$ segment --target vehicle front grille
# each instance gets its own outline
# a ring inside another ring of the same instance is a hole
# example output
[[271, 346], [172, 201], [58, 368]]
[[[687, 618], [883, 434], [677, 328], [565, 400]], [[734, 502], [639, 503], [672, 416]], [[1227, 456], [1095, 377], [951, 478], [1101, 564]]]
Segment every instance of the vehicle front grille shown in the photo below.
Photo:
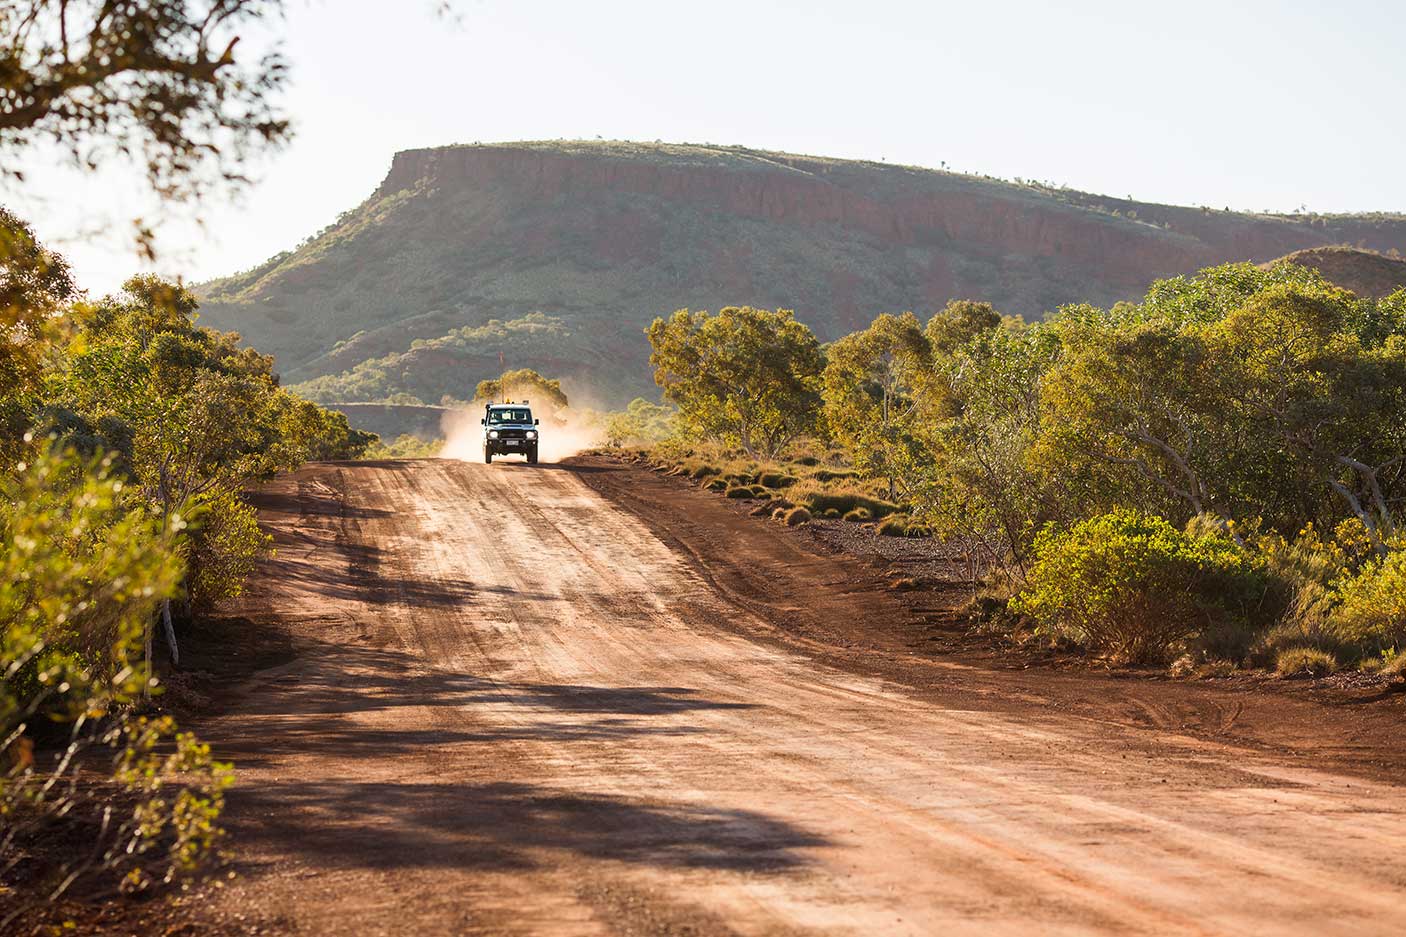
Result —
[[522, 429], [502, 429], [498, 431], [500, 439], [521, 439], [526, 438], [526, 430]]

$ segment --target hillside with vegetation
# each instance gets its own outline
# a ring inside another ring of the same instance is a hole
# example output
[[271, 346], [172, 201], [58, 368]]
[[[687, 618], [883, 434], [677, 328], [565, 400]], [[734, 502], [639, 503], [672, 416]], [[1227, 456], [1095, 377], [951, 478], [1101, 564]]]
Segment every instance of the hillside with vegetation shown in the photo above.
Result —
[[560, 141], [448, 147], [400, 152], [376, 192], [312, 238], [254, 269], [200, 286], [204, 321], [275, 354], [283, 380], [319, 402], [464, 399], [505, 364], [551, 373], [617, 404], [649, 388], [643, 326], [675, 308], [714, 309], [740, 304], [792, 309], [824, 341], [836, 339], [885, 311], [930, 314], [954, 298], [978, 298], [1033, 321], [1072, 301], [1107, 305], [1139, 296], [1151, 280], [1230, 260], [1268, 261], [1299, 249], [1346, 243], [1380, 251], [1406, 249], [1406, 218], [1394, 215], [1337, 216], [1244, 214], [1220, 208], [1166, 206], [1092, 195], [1032, 181], [1009, 181], [921, 168], [710, 146]]

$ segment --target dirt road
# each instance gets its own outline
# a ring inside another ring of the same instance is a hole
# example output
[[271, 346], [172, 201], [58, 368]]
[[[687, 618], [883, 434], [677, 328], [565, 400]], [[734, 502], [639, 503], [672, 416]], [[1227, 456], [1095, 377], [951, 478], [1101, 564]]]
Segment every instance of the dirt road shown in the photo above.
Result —
[[[1390, 782], [1394, 763], [1352, 773], [1337, 766], [1377, 723], [1353, 723], [1340, 747], [1304, 752], [1317, 739], [1344, 738], [1331, 711], [1309, 702], [1168, 688], [1125, 694], [1114, 679], [1002, 673], [913, 653], [891, 673], [851, 664], [830, 636], [869, 621], [905, 627], [911, 616], [860, 561], [817, 554], [775, 526], [736, 518], [718, 498], [667, 521], [663, 480], [600, 462], [568, 466], [481, 465], [429, 460], [312, 467], [269, 486], [260, 503], [280, 550], [238, 610], [253, 628], [277, 620], [294, 631], [297, 656], [253, 678], [236, 711], [201, 728], [241, 769], [230, 812], [242, 874], [216, 897], [217, 915], [283, 932], [342, 934], [1332, 934], [1398, 934], [1406, 918], [1406, 790]], [[1274, 738], [1236, 734], [1257, 710], [1283, 710], [1289, 727]]]

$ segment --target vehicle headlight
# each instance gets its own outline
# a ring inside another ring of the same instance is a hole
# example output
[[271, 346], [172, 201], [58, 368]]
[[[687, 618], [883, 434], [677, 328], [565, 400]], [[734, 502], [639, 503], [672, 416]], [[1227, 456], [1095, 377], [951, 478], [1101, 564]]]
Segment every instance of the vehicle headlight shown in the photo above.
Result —
[[488, 437], [492, 439], [497, 439], [499, 436], [499, 432], [495, 430], [489, 430]]
[[527, 439], [535, 439], [537, 436], [537, 432], [532, 430], [528, 430], [525, 435]]

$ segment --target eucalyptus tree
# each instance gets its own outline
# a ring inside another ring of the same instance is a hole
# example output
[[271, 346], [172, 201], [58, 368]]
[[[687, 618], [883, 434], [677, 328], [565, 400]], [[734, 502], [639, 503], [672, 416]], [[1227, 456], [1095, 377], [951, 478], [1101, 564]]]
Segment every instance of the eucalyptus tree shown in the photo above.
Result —
[[788, 310], [768, 310], [749, 307], [725, 307], [716, 314], [680, 309], [667, 319], [658, 318], [645, 330], [652, 349], [650, 359], [656, 383], [663, 388], [664, 398], [678, 407], [680, 423], [691, 432], [739, 446], [753, 457], [774, 457], [796, 438], [817, 428], [821, 409], [820, 385], [825, 360], [816, 336]]
[[910, 311], [901, 315], [882, 314], [866, 329], [843, 337], [829, 346], [821, 384], [826, 427], [859, 471], [886, 481], [890, 500], [897, 498], [899, 481], [912, 476], [915, 463], [923, 457], [918, 437], [919, 424], [925, 413], [925, 396], [934, 389], [931, 347], [915, 316]]
[[241, 43], [241, 34], [259, 21], [281, 14], [283, 3], [273, 0], [0, 0], [0, 162], [15, 166], [12, 158], [42, 145], [58, 148], [81, 168], [92, 168], [118, 155], [139, 161], [153, 189], [165, 198], [198, 195], [215, 182], [244, 183], [244, 167], [251, 155], [287, 140], [290, 126], [276, 104], [288, 71], [276, 44], [254, 52], [254, 43]]

